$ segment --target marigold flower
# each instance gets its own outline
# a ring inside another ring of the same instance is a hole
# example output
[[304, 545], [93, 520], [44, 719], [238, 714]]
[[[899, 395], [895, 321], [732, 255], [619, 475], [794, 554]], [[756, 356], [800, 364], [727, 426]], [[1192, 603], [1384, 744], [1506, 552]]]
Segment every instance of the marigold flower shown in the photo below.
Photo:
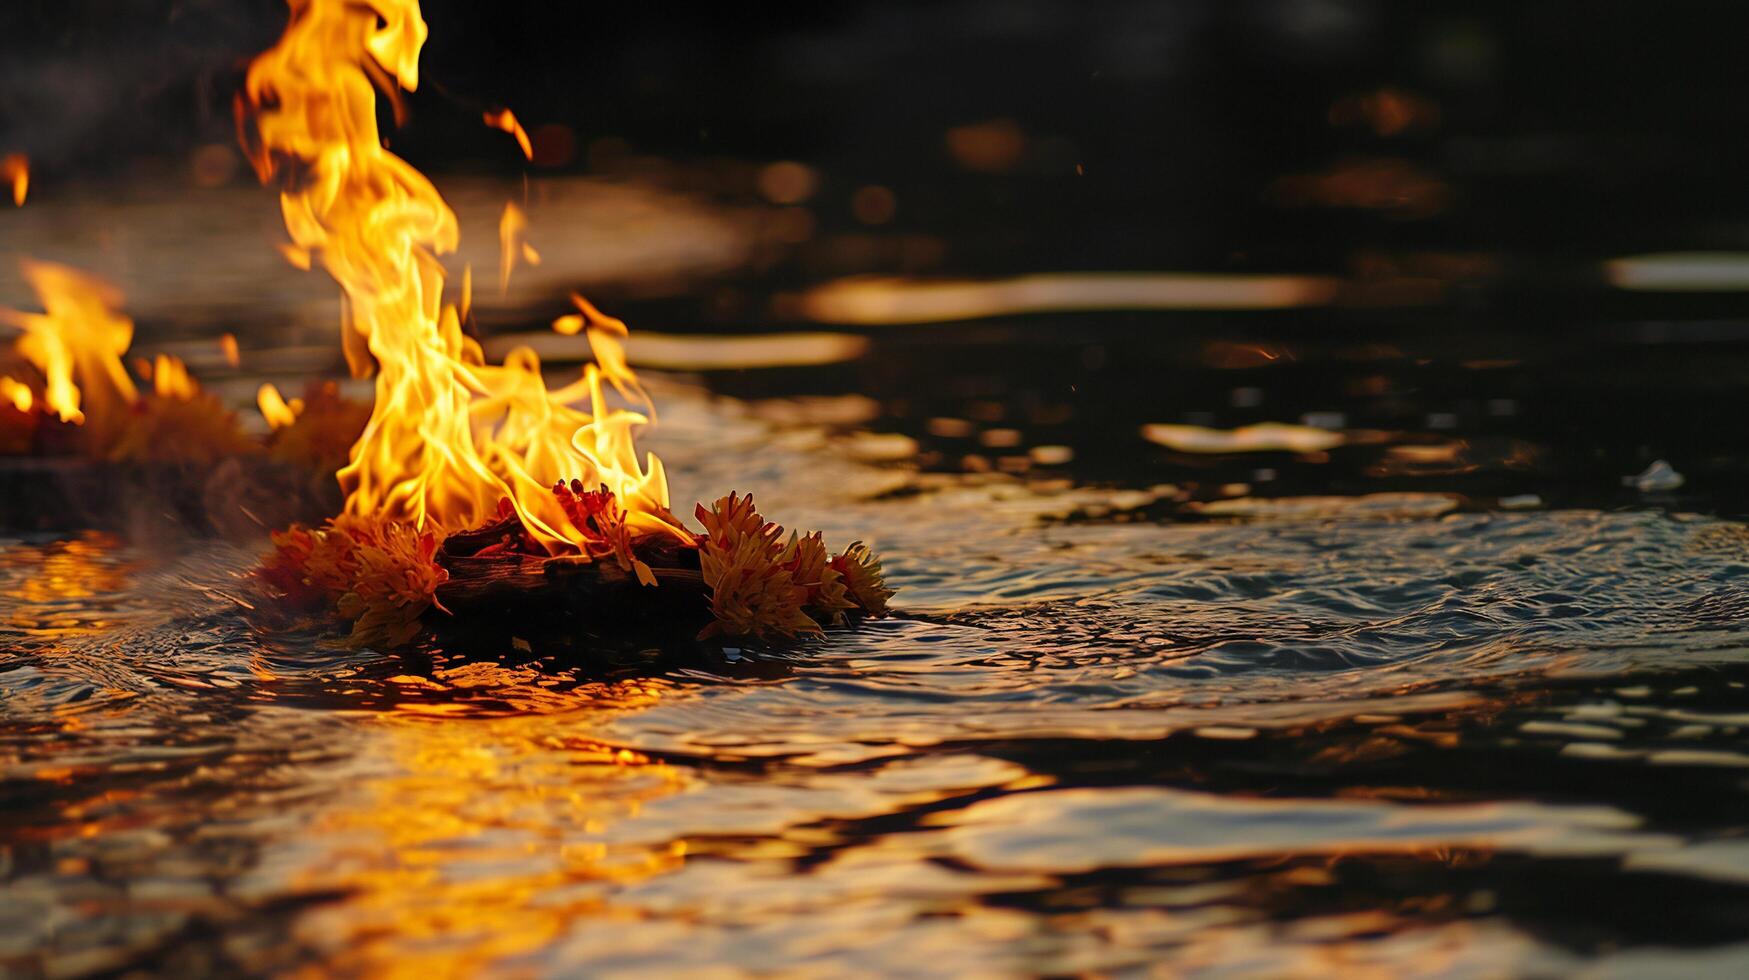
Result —
[[841, 622], [844, 612], [856, 608], [856, 604], [848, 597], [843, 575], [829, 564], [829, 557], [820, 532], [799, 537], [793, 533], [779, 560], [790, 570], [793, 580], [807, 590], [805, 605], [810, 614], [828, 623]]
[[356, 645], [399, 646], [418, 635], [420, 617], [436, 603], [436, 588], [448, 580], [448, 573], [435, 560], [439, 537], [404, 524], [345, 514], [314, 530], [298, 526], [271, 535], [275, 548], [257, 571], [257, 577], [293, 604], [311, 608], [331, 603], [343, 618], [353, 621], [349, 641]]
[[703, 638], [715, 635], [748, 636], [763, 639], [789, 638], [804, 633], [820, 634], [823, 630], [804, 610], [810, 590], [795, 580], [792, 568], [785, 561], [781, 527], [765, 521], [755, 508], [751, 495], [743, 498], [733, 493], [715, 502], [709, 510], [700, 505], [695, 512], [708, 533], [699, 543], [701, 569], [705, 583], [710, 590], [714, 622], [699, 635]]
[[887, 603], [895, 591], [886, 587], [880, 561], [866, 545], [859, 541], [853, 543], [840, 555], [833, 558], [829, 565], [843, 576], [845, 587], [851, 599], [869, 616], [882, 616], [888, 612]]

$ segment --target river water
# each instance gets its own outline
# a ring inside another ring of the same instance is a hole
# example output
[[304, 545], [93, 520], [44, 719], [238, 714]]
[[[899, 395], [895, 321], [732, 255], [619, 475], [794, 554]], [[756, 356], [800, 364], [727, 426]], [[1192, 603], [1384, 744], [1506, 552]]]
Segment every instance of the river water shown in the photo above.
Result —
[[[1055, 340], [981, 337], [982, 359], [924, 332], [876, 342], [853, 365], [671, 376], [660, 383], [661, 423], [650, 433], [684, 501], [749, 488], [775, 520], [875, 543], [899, 592], [896, 614], [788, 651], [611, 649], [585, 656], [487, 643], [383, 655], [251, 628], [236, 600], [254, 545], [197, 539], [146, 544], [94, 530], [7, 537], [0, 549], [0, 957], [9, 976], [269, 972], [391, 976], [774, 972], [993, 975], [1147, 971], [1251, 975], [1640, 975], [1749, 969], [1749, 845], [1741, 818], [1749, 756], [1743, 531], [1725, 453], [1685, 450], [1686, 490], [1621, 485], [1666, 447], [1644, 441], [1640, 413], [1680, 410], [1683, 388], [1646, 369], [1625, 408], [1570, 428], [1600, 367], [1516, 352], [1505, 362], [1287, 341], [1238, 366], [1225, 339], [1187, 349], [1089, 321], [1062, 407], [1048, 403], [1066, 362]], [[1235, 426], [1269, 418], [1335, 447], [1184, 453], [1137, 434], [1146, 423]], [[1390, 383], [1355, 387], [1333, 362]], [[1439, 379], [1469, 371], [1461, 398]]]

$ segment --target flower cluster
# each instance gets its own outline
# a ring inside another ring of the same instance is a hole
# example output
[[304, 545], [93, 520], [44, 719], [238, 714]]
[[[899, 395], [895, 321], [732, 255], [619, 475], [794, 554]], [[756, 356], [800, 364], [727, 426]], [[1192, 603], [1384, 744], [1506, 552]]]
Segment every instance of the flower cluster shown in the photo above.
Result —
[[845, 612], [855, 609], [874, 615], [884, 614], [890, 591], [884, 587], [879, 563], [860, 542], [839, 556], [829, 557], [820, 533], [783, 539], [783, 528], [762, 518], [751, 498], [732, 493], [707, 509], [701, 504], [694, 513], [706, 532], [699, 542], [700, 571], [711, 594], [713, 621], [701, 634], [751, 637], [768, 640], [822, 633], [821, 624], [841, 621]]
[[436, 603], [436, 591], [449, 577], [435, 559], [439, 538], [404, 524], [346, 514], [314, 529], [297, 525], [272, 535], [274, 549], [257, 571], [258, 578], [290, 605], [309, 611], [331, 606], [353, 624], [349, 639], [353, 645], [391, 647], [407, 643], [418, 634], [420, 617]]
[[571, 523], [583, 536], [582, 549], [592, 559], [614, 558], [623, 570], [635, 573], [640, 582], [651, 587], [657, 584], [650, 566], [635, 556], [625, 513], [614, 494], [604, 484], [594, 491], [585, 490], [581, 480], [573, 479], [568, 484], [561, 482], [554, 484], [553, 492]]
[[217, 396], [205, 391], [196, 391], [191, 395], [147, 393], [131, 406], [131, 410], [109, 444], [91, 446], [99, 455], [116, 462], [185, 462], [211, 465], [228, 458], [252, 454], [260, 450], [243, 432], [237, 417]]
[[[575, 480], [554, 485], [553, 492], [568, 520], [579, 532], [577, 562], [613, 562], [649, 587], [659, 584], [651, 563], [681, 575], [694, 558], [709, 600], [710, 622], [699, 635], [778, 641], [823, 633], [823, 626], [842, 622], [847, 614], [884, 615], [892, 591], [885, 586], [879, 561], [859, 542], [832, 556], [819, 533], [790, 534], [758, 513], [752, 498], [733, 493], [695, 512], [706, 533], [682, 544], [633, 531], [618, 500], [606, 486], [591, 490]], [[526, 533], [510, 500], [503, 500], [493, 522], [446, 538], [379, 518], [344, 515], [315, 528], [296, 526], [273, 535], [274, 550], [256, 571], [257, 578], [282, 605], [303, 613], [333, 612], [351, 623], [351, 643], [392, 648], [418, 636], [424, 612], [439, 605], [438, 593], [455, 569], [459, 577], [479, 573], [467, 564], [493, 558], [479, 569], [547, 560], [547, 553]], [[679, 595], [675, 609], [689, 608]]]

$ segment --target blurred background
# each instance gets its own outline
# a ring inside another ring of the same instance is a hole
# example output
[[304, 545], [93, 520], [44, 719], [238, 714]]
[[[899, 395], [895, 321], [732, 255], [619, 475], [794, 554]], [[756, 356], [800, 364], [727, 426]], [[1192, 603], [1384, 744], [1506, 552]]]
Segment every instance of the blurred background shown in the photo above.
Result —
[[[693, 191], [806, 206], [821, 244], [859, 233], [875, 240], [813, 261], [856, 271], [924, 266], [950, 273], [1173, 267], [1355, 271], [1357, 239], [1378, 248], [1509, 251], [1516, 257], [1578, 258], [1639, 249], [1740, 244], [1745, 143], [1748, 11], [1726, 2], [1387, 3], [1376, 0], [1188, 0], [1081, 3], [1065, 0], [637, 5], [429, 0], [424, 79], [394, 145], [427, 170], [499, 173], [524, 169], [514, 145], [479, 126], [481, 108], [514, 107], [536, 140], [530, 173], [665, 176]], [[146, 173], [209, 185], [235, 173], [215, 148], [235, 145], [230, 102], [248, 58], [277, 39], [286, 11], [276, 0], [16, 0], [1, 15], [0, 144], [32, 156], [46, 185]], [[806, 164], [813, 179], [759, 180], [742, 167], [783, 159]], [[935, 238], [939, 248], [892, 248], [901, 236]]]

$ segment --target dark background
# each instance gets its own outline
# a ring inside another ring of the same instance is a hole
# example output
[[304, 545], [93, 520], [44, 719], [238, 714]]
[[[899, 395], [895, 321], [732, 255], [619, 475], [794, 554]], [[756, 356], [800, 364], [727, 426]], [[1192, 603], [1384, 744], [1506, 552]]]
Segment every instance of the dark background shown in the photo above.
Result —
[[[1664, 248], [1744, 246], [1749, 8], [1737, 3], [1392, 3], [1379, 0], [989, 0], [710, 4], [426, 0], [425, 80], [394, 146], [427, 171], [523, 169], [511, 142], [479, 125], [481, 108], [509, 104], [541, 138], [541, 171], [623, 172], [627, 159], [686, 167], [721, 160], [809, 162], [825, 177], [815, 205], [822, 229], [856, 226], [847, 195], [866, 183], [891, 188], [899, 205], [882, 234], [936, 234], [953, 245], [933, 271], [963, 273], [1086, 268], [1284, 269], [1353, 272], [1375, 249], [1482, 252], [1513, 267]], [[231, 141], [230, 101], [248, 58], [278, 37], [285, 7], [270, 0], [11, 0], [0, 15], [0, 150], [28, 152], [45, 187], [173, 169], [198, 144]], [[950, 129], [993, 124], [1022, 143], [999, 167], [968, 167], [947, 149]], [[1393, 130], [1340, 106], [1385, 91], [1432, 115]]]

